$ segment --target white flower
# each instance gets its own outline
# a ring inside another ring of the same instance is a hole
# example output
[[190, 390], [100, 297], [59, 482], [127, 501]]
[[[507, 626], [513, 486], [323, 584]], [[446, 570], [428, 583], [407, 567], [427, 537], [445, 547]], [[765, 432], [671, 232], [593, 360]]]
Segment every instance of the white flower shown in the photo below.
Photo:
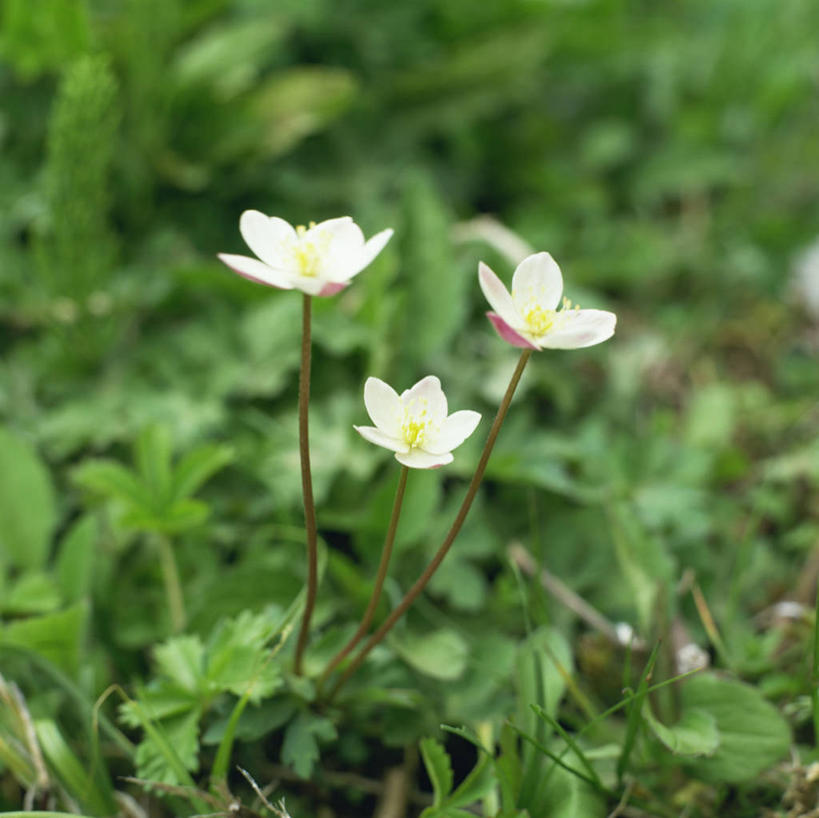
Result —
[[399, 396], [389, 385], [377, 378], [371, 377], [366, 381], [364, 392], [365, 407], [375, 426], [354, 426], [356, 430], [367, 440], [395, 452], [396, 459], [405, 466], [416, 468], [434, 468], [453, 462], [452, 451], [471, 435], [480, 421], [481, 415], [476, 411], [462, 410], [448, 415], [447, 401], [437, 377], [428, 375]]
[[615, 333], [616, 314], [601, 310], [572, 308], [570, 300], [563, 298], [562, 309], [558, 309], [563, 291], [563, 281], [560, 269], [549, 253], [541, 252], [528, 257], [519, 264], [513, 276], [511, 294], [492, 270], [481, 261], [479, 268], [479, 280], [482, 289], [494, 312], [486, 313], [501, 337], [514, 346], [535, 349], [571, 349], [591, 346], [606, 340]]
[[293, 227], [281, 218], [267, 216], [259, 211], [247, 210], [240, 217], [240, 231], [246, 243], [258, 258], [228, 254], [219, 254], [219, 258], [236, 273], [250, 280], [282, 289], [297, 289], [309, 295], [333, 295], [348, 285], [351, 279], [372, 262], [394, 233], [391, 229], [384, 230], [366, 241], [361, 230], [350, 217], [341, 217], [305, 227], [301, 226]]

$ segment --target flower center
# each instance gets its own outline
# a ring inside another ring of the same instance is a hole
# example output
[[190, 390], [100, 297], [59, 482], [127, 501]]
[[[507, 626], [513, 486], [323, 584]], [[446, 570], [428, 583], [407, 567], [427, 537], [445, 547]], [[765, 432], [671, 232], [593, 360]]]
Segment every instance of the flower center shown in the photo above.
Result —
[[533, 305], [523, 312], [523, 316], [528, 326], [534, 334], [541, 335], [547, 332], [553, 327], [556, 315], [556, 311], [552, 310], [544, 310], [538, 305]]
[[563, 297], [562, 306], [560, 310], [543, 309], [538, 303], [532, 303], [521, 313], [530, 331], [535, 335], [543, 335], [560, 326], [567, 312], [580, 309], [580, 305], [573, 305], [571, 300]]
[[315, 222], [311, 222], [308, 229], [302, 225], [296, 226], [297, 238], [293, 251], [294, 259], [301, 275], [307, 277], [314, 277], [318, 275], [320, 269], [321, 255], [320, 250], [313, 241], [305, 238], [308, 230], [315, 226]]
[[401, 433], [406, 443], [411, 447], [421, 447], [433, 425], [428, 415], [427, 401], [415, 399], [404, 407], [404, 417], [401, 427]]

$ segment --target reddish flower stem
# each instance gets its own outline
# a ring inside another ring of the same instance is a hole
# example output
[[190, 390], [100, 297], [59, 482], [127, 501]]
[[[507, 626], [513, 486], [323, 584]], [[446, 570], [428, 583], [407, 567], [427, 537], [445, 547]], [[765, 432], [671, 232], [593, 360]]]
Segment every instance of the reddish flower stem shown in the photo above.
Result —
[[306, 601], [294, 661], [294, 671], [299, 676], [302, 672], [303, 655], [309, 638], [310, 622], [315, 604], [318, 579], [317, 534], [316, 514], [313, 493], [310, 458], [308, 413], [310, 390], [311, 358], [311, 295], [303, 294], [302, 340], [298, 406], [299, 424], [299, 443], [303, 500], [304, 504], [308, 568]]
[[353, 660], [347, 667], [328, 696], [328, 700], [332, 700], [346, 682], [358, 668], [372, 649], [379, 644], [421, 593], [445, 557], [460, 531], [476, 495], [498, 435], [527, 362], [533, 351], [524, 348], [496, 415], [478, 464], [458, 513], [442, 544], [419, 578], [384, 622], [359, 651]]
[[407, 466], [402, 466], [390, 520], [372, 593], [364, 615], [358, 628], [353, 636], [347, 643], [333, 658], [327, 666], [318, 682], [317, 693], [320, 697], [321, 690], [332, 672], [349, 654], [353, 650], [368, 631], [374, 617], [386, 576], [393, 548], [402, 506], [409, 469]]

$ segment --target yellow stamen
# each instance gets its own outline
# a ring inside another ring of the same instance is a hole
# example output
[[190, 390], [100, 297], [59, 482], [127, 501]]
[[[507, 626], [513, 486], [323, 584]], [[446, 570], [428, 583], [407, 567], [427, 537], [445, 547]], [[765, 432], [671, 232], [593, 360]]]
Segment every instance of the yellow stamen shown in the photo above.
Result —
[[422, 400], [413, 400], [404, 407], [404, 419], [400, 429], [405, 441], [411, 447], [419, 447], [423, 445], [426, 436], [429, 431], [431, 423], [428, 417], [428, 401]]
[[532, 332], [538, 335], [544, 334], [550, 330], [554, 324], [556, 314], [554, 310], [544, 310], [538, 305], [533, 305], [523, 313], [524, 319]]

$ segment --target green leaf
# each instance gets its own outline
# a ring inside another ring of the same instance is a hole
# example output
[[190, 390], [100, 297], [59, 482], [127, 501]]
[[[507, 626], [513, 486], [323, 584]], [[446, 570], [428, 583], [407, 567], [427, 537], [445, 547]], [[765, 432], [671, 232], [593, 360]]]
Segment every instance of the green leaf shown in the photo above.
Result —
[[609, 517], [616, 555], [622, 571], [632, 590], [641, 628], [645, 632], [649, 632], [651, 623], [656, 613], [655, 604], [660, 586], [669, 584], [673, 573], [672, 562], [661, 543], [644, 529], [631, 507], [625, 503], [612, 504], [609, 510]]
[[131, 528], [148, 531], [157, 531], [166, 534], [178, 533], [200, 525], [209, 517], [210, 509], [203, 501], [192, 499], [177, 500], [171, 507], [165, 507], [157, 512], [150, 510], [146, 512], [141, 509], [135, 509], [122, 516], [122, 524]]
[[402, 633], [393, 637], [391, 643], [400, 656], [417, 671], [425, 675], [441, 680], [451, 680], [459, 678], [463, 673], [469, 653], [467, 643], [456, 630], [444, 628], [427, 634]]
[[433, 786], [434, 799], [433, 807], [440, 807], [453, 788], [453, 774], [450, 759], [442, 744], [433, 738], [426, 738], [420, 741], [420, 749], [427, 773]]
[[155, 648], [154, 658], [159, 670], [186, 690], [192, 693], [199, 692], [204, 675], [204, 664], [205, 650], [200, 638], [195, 635], [185, 635], [172, 638]]
[[712, 756], [720, 745], [720, 736], [714, 716], [706, 711], [697, 709], [686, 710], [675, 725], [669, 728], [658, 721], [651, 710], [650, 704], [646, 701], [643, 710], [643, 717], [656, 737], [675, 755]]
[[13, 622], [0, 627], [0, 644], [7, 644], [27, 648], [41, 655], [62, 669], [73, 675], [78, 668], [80, 651], [87, 611], [87, 606], [81, 602], [63, 611]]
[[0, 604], [0, 612], [8, 614], [34, 614], [47, 613], [59, 608], [62, 600], [59, 590], [51, 577], [44, 573], [37, 572], [25, 574], [12, 584], [11, 589], [4, 592]]
[[608, 812], [604, 799], [587, 783], [564, 769], [558, 767], [550, 777], [548, 786], [538, 800], [538, 804], [523, 804], [519, 805], [528, 808], [531, 815], [543, 815], [552, 818], [603, 818]]
[[73, 602], [87, 595], [90, 589], [93, 576], [93, 570], [99, 533], [96, 517], [87, 514], [75, 523], [61, 541], [56, 562], [56, 572], [62, 593], [66, 601]]
[[233, 459], [234, 454], [232, 449], [226, 446], [218, 445], [209, 445], [196, 448], [185, 455], [180, 459], [173, 471], [171, 493], [172, 500], [180, 500], [188, 497], [193, 494], [215, 473], [221, 469]]
[[150, 685], [139, 689], [139, 698], [138, 703], [134, 701], [126, 701], [121, 705], [119, 712], [121, 720], [129, 726], [135, 728], [140, 726], [144, 718], [154, 721], [160, 721], [169, 717], [183, 715], [194, 709], [198, 708], [200, 704], [200, 696], [173, 683], [163, 680], [153, 680]]
[[282, 683], [280, 665], [274, 661], [268, 661], [271, 652], [265, 647], [271, 634], [271, 620], [267, 614], [255, 614], [245, 611], [236, 618], [222, 621], [209, 641], [207, 655], [206, 680], [214, 688], [220, 691], [227, 690], [240, 697], [247, 695], [249, 702], [256, 704], [260, 699], [270, 696]]
[[473, 769], [464, 780], [446, 800], [446, 807], [466, 807], [483, 798], [493, 790], [497, 782], [491, 760], [486, 757], [481, 757]]
[[75, 482], [82, 487], [107, 498], [115, 498], [147, 514], [152, 508], [151, 493], [135, 473], [119, 463], [110, 460], [96, 459], [85, 461], [73, 471], [72, 476]]
[[336, 738], [336, 729], [329, 719], [306, 712], [302, 712], [287, 727], [281, 752], [282, 762], [292, 767], [299, 776], [305, 779], [309, 778], [315, 763], [319, 757], [319, 740], [329, 741]]
[[[404, 228], [400, 233], [402, 266], [411, 273], [406, 280], [406, 304], [404, 312], [405, 320], [410, 323], [402, 328], [403, 333], [412, 332], [413, 343], [402, 345], [402, 362], [406, 372], [416, 372], [418, 367], [440, 355], [463, 322], [474, 277], [473, 268], [457, 264], [450, 237], [451, 216], [446, 207], [431, 174], [416, 173], [404, 184]], [[416, 316], [424, 316], [423, 322], [418, 322]]]
[[41, 568], [47, 559], [50, 540], [56, 521], [56, 511], [53, 485], [48, 471], [32, 446], [27, 442], [4, 428], [0, 427], [0, 530], [0, 561], [4, 560], [14, 566], [26, 568]]
[[134, 447], [134, 459], [136, 467], [142, 481], [154, 499], [154, 507], [161, 507], [168, 499], [170, 491], [171, 473], [172, 445], [170, 434], [165, 427], [154, 424], [144, 429], [136, 439]]
[[692, 678], [683, 685], [681, 694], [684, 711], [695, 710], [709, 714], [715, 720], [720, 744], [712, 756], [695, 762], [697, 772], [710, 780], [729, 783], [736, 783], [751, 780], [781, 760], [788, 752], [792, 740], [789, 726], [781, 714], [757, 689], [738, 681], [724, 679], [714, 675], [703, 673]]
[[69, 59], [86, 51], [90, 37], [86, 9], [82, 0], [5, 0], [2, 19], [2, 36], [0, 46], [3, 55], [25, 79], [33, 79], [43, 72], [61, 67]]
[[176, 717], [163, 719], [161, 725], [149, 730], [142, 724], [147, 734], [138, 746], [136, 754], [137, 775], [147, 780], [154, 780], [174, 785], [192, 785], [191, 777], [179, 769], [180, 763], [185, 771], [194, 772], [198, 769], [199, 732], [198, 727], [202, 712], [198, 707]]
[[516, 676], [518, 705], [517, 724], [524, 730], [533, 734], [537, 733], [538, 718], [530, 708], [529, 704], [537, 704], [548, 714], [554, 718], [558, 705], [566, 690], [566, 681], [564, 674], [572, 675], [574, 671], [572, 651], [565, 637], [556, 629], [549, 627], [542, 627], [531, 634], [520, 646], [517, 661], [517, 672]]
[[277, 72], [254, 93], [251, 102], [251, 110], [263, 128], [262, 145], [269, 153], [276, 155], [286, 151], [308, 135], [319, 130], [346, 110], [355, 98], [358, 88], [354, 75], [346, 69], [317, 65], [296, 67]]

